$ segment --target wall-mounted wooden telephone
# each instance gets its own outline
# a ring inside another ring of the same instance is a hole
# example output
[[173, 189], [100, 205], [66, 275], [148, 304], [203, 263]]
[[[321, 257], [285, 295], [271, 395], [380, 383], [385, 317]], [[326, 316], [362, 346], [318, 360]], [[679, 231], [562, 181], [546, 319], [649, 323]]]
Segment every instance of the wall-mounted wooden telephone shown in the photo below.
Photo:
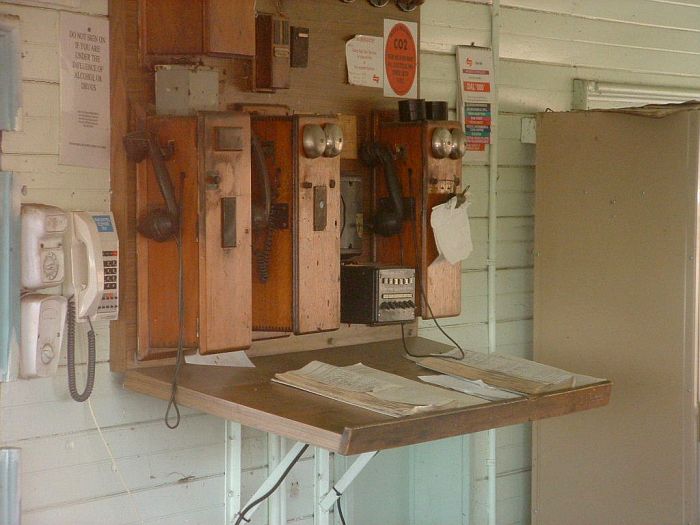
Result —
[[[250, 122], [248, 114], [207, 112], [194, 117], [150, 117], [144, 122], [145, 130], [127, 135], [125, 142], [131, 158], [139, 163], [137, 171], [138, 257], [138, 359], [143, 360], [174, 356], [177, 350], [179, 326], [178, 291], [178, 248], [174, 237], [181, 236], [184, 281], [184, 348], [204, 354], [247, 348], [251, 342], [251, 305]], [[147, 156], [151, 162], [142, 162]]]
[[253, 286], [253, 330], [269, 332], [292, 332], [299, 334], [338, 329], [340, 324], [339, 282], [340, 154], [343, 141], [342, 134], [335, 118], [310, 116], [252, 116], [253, 142]]
[[[466, 140], [458, 122], [444, 121], [422, 121], [418, 122], [381, 122], [376, 127], [376, 143], [363, 147], [363, 160], [369, 165], [380, 169], [384, 175], [383, 180], [375, 179], [373, 227], [375, 255], [376, 261], [387, 264], [402, 264], [416, 267], [417, 285], [417, 315], [427, 318], [459, 315], [461, 308], [461, 268], [459, 264], [452, 265], [443, 260], [436, 261], [438, 254], [429, 220], [431, 208], [444, 202], [459, 191], [461, 180], [461, 159], [466, 150]], [[425, 307], [425, 298], [430, 308]]]

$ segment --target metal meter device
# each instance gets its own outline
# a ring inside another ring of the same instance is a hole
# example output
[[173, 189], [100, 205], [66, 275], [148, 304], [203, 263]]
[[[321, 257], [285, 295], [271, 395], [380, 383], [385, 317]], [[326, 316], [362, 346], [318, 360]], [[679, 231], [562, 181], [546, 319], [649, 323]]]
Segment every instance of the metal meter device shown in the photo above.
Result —
[[372, 263], [368, 264], [341, 265], [341, 322], [348, 323], [369, 324], [374, 325], [413, 321], [415, 317], [415, 289], [416, 281], [414, 268], [401, 266], [390, 266]]

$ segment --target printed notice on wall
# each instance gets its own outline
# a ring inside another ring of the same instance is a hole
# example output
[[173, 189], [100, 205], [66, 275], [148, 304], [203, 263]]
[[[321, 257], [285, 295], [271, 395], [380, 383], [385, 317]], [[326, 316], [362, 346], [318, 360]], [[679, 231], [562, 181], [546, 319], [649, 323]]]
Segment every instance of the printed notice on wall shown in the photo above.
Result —
[[60, 101], [61, 107], [59, 160], [60, 164], [108, 169], [110, 164], [110, 90], [109, 67], [109, 27], [107, 18], [87, 16], [63, 12], [60, 19]]
[[417, 27], [416, 23], [384, 19], [384, 96], [406, 98], [416, 98], [418, 94], [418, 80]]
[[384, 83], [383, 70], [383, 38], [374, 36], [362, 35], [357, 35], [346, 43], [346, 58], [349, 84], [363, 86], [382, 88]]
[[493, 91], [493, 77], [492, 54], [490, 49], [467, 46], [459, 46], [457, 50], [457, 59], [459, 90], [461, 96], [460, 113], [460, 118], [463, 123], [465, 133], [467, 137], [467, 150], [470, 157], [474, 157], [473, 153], [486, 152], [486, 146], [491, 142]]

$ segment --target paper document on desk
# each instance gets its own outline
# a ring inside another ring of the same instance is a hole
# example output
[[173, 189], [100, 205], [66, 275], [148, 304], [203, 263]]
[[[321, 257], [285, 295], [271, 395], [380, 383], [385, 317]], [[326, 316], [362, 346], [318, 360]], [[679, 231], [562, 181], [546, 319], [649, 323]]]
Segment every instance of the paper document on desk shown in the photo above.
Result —
[[483, 399], [455, 392], [451, 392], [379, 370], [368, 367], [360, 363], [344, 367], [339, 367], [317, 361], [313, 361], [299, 370], [276, 374], [273, 381], [356, 406], [394, 417], [399, 417], [430, 410], [455, 408], [485, 403]]
[[239, 351], [235, 352], [230, 352], [208, 355], [203, 355], [197, 354], [185, 356], [185, 362], [189, 364], [213, 366], [239, 367], [248, 368], [256, 367], [255, 366], [248, 357], [245, 351]]
[[465, 350], [465, 357], [461, 360], [447, 359], [435, 357], [429, 357], [415, 360], [419, 365], [434, 371], [469, 380], [481, 380], [490, 385], [527, 394], [533, 395], [551, 391], [574, 387], [576, 383], [575, 375], [567, 371], [525, 359], [499, 354], [489, 354], [475, 351]]
[[522, 394], [509, 391], [489, 385], [480, 380], [469, 380], [440, 374], [438, 375], [419, 376], [419, 379], [425, 382], [465, 393], [491, 401], [496, 401], [520, 398]]

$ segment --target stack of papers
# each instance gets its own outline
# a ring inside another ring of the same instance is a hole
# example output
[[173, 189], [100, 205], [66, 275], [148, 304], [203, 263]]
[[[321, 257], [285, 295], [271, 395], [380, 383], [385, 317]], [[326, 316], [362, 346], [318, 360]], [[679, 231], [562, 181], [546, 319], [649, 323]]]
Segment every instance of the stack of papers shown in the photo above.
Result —
[[[415, 359], [416, 363], [425, 368], [458, 378], [474, 381], [481, 381], [486, 384], [508, 391], [531, 395], [535, 395], [576, 386], [578, 378], [585, 379], [585, 383], [600, 381], [586, 376], [578, 376], [570, 372], [524, 359], [500, 354], [489, 354], [466, 350], [463, 360], [446, 359], [439, 357], [429, 357]], [[464, 383], [458, 390], [465, 391]]]
[[479, 379], [475, 381], [439, 374], [438, 375], [418, 376], [422, 381], [453, 390], [458, 391], [490, 401], [496, 401], [520, 398], [522, 394], [509, 391], [488, 385]]
[[368, 367], [360, 363], [344, 367], [339, 367], [317, 361], [313, 361], [301, 369], [277, 374], [273, 381], [307, 391], [322, 396], [393, 417], [410, 415], [425, 411], [457, 408], [486, 403], [484, 399], [424, 384], [379, 370]]

